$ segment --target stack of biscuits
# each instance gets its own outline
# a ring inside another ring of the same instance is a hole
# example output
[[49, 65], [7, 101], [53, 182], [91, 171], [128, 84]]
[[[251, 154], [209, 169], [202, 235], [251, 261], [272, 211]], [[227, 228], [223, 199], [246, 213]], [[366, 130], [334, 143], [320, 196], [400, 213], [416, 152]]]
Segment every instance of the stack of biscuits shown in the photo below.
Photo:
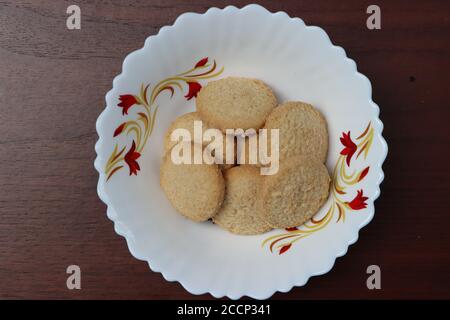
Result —
[[[166, 134], [164, 142], [165, 153], [160, 170], [160, 179], [161, 187], [176, 210], [189, 219], [200, 222], [211, 219], [215, 224], [235, 234], [248, 235], [260, 234], [275, 228], [289, 228], [299, 226], [311, 218], [321, 207], [328, 197], [330, 178], [325, 164], [328, 147], [328, 134], [326, 120], [320, 112], [309, 104], [301, 102], [286, 102], [279, 105], [271, 88], [260, 80], [236, 77], [230, 77], [210, 82], [199, 92], [196, 102], [197, 111], [180, 116], [171, 125]], [[202, 150], [207, 147], [187, 141], [171, 141], [171, 135], [174, 130], [180, 128], [187, 129], [193, 137], [194, 121], [202, 121], [204, 130], [212, 127], [225, 135], [226, 129], [279, 129], [279, 171], [272, 175], [261, 175], [261, 164], [236, 163], [232, 164], [193, 164], [175, 164], [171, 158], [171, 150], [178, 144], [189, 144], [193, 147]]]

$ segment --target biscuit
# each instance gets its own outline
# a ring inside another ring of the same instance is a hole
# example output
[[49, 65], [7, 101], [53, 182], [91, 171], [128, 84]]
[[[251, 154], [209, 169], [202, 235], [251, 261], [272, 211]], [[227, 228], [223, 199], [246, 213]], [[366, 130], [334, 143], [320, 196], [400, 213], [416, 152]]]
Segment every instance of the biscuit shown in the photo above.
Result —
[[[171, 158], [171, 149], [164, 156], [160, 170], [160, 184], [167, 197], [178, 212], [190, 219], [196, 221], [204, 221], [209, 219], [215, 215], [222, 204], [225, 186], [223, 177], [218, 165], [214, 164], [209, 165], [204, 163], [200, 164], [174, 164]], [[191, 155], [194, 147], [201, 148], [201, 146], [189, 143], [191, 146]], [[188, 142], [180, 142], [180, 144], [188, 144]]]
[[[171, 124], [166, 133], [164, 137], [164, 152], [166, 152], [179, 142], [177, 141], [172, 141], [171, 135], [174, 130], [182, 128], [188, 130], [193, 142], [194, 136], [194, 121], [202, 121], [202, 130], [203, 132], [211, 128], [207, 122], [203, 121], [198, 112], [191, 112], [182, 115], [176, 118]], [[227, 169], [233, 167], [235, 163], [231, 164], [225, 164], [226, 154], [224, 148], [223, 159], [224, 164], [219, 164], [221, 169]], [[225, 135], [218, 129], [216, 130], [222, 134], [223, 140], [224, 145], [225, 143]], [[206, 146], [211, 142], [203, 141], [203, 146]]]
[[257, 191], [261, 182], [262, 178], [259, 173], [259, 169], [251, 166], [238, 166], [225, 171], [224, 175], [225, 183], [225, 196], [223, 204], [221, 208], [213, 218], [214, 223], [224, 229], [236, 234], [247, 235], [253, 235], [263, 233], [272, 229], [262, 218], [256, 207], [257, 201], [256, 202]]
[[329, 192], [330, 178], [327, 169], [323, 163], [314, 158], [294, 157], [287, 160], [280, 164], [280, 169], [276, 175], [264, 176], [258, 195], [258, 208], [265, 221], [271, 226], [275, 228], [287, 228], [301, 225], [313, 216], [321, 207], [328, 197]]
[[[266, 120], [264, 128], [269, 129], [279, 129], [279, 158], [280, 162], [294, 156], [302, 156], [315, 157], [322, 162], [326, 161], [328, 146], [328, 133], [326, 120], [320, 112], [311, 105], [306, 103], [293, 101], [284, 103], [273, 110]], [[270, 135], [268, 132], [268, 146], [270, 146]]]
[[[198, 112], [191, 112], [182, 115], [178, 117], [172, 122], [165, 135], [164, 140], [164, 151], [166, 152], [171, 149], [174, 145], [178, 143], [178, 141], [171, 141], [171, 135], [174, 130], [182, 128], [188, 130], [191, 136], [191, 139], [194, 139], [194, 121], [202, 121], [202, 127], [203, 131], [204, 131], [210, 128], [206, 122], [202, 120]], [[208, 144], [208, 142], [205, 142], [204, 145]]]
[[264, 125], [265, 120], [268, 115], [277, 105], [277, 100], [271, 89], [262, 81], [254, 79], [235, 77], [230, 77], [210, 82], [199, 92], [196, 100], [197, 110], [204, 119], [215, 127], [222, 130], [234, 128], [241, 128], [245, 130], [249, 128], [258, 129]]

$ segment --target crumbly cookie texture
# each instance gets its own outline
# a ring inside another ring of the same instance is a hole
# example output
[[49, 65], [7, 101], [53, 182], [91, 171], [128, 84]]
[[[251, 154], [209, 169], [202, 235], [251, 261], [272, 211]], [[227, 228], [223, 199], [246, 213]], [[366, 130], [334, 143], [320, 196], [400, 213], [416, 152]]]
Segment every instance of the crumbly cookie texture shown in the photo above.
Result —
[[271, 226], [275, 228], [287, 228], [301, 225], [312, 217], [321, 207], [328, 197], [330, 182], [330, 178], [327, 169], [323, 163], [315, 158], [295, 157], [286, 160], [280, 164], [280, 169], [277, 174], [270, 176], [265, 176], [258, 194], [258, 207], [264, 220]]
[[263, 233], [272, 229], [262, 218], [257, 208], [257, 202], [256, 198], [258, 189], [262, 181], [262, 177], [259, 172], [258, 168], [250, 166], [238, 166], [225, 171], [224, 175], [225, 183], [225, 198], [222, 207], [213, 218], [214, 223], [224, 229], [236, 234], [247, 235], [253, 235]]
[[[283, 103], [273, 110], [265, 122], [264, 128], [269, 129], [279, 129], [279, 156], [280, 162], [294, 156], [300, 156], [315, 157], [322, 162], [326, 161], [328, 146], [328, 132], [326, 120], [322, 114], [310, 104], [294, 101]], [[268, 139], [270, 147], [270, 133]]]
[[277, 106], [277, 100], [270, 87], [260, 80], [254, 79], [235, 77], [229, 77], [222, 79], [210, 82], [199, 92], [196, 102], [197, 110], [203, 118], [217, 128], [222, 130], [234, 128], [241, 128], [245, 130], [249, 128], [259, 129], [263, 126], [267, 116]]
[[[171, 152], [169, 151], [164, 156], [160, 170], [160, 184], [167, 197], [176, 210], [189, 219], [196, 221], [204, 221], [213, 217], [220, 208], [224, 198], [225, 185], [221, 170], [216, 164], [174, 164], [171, 158]], [[192, 144], [192, 148], [196, 147], [201, 148], [200, 146]]]

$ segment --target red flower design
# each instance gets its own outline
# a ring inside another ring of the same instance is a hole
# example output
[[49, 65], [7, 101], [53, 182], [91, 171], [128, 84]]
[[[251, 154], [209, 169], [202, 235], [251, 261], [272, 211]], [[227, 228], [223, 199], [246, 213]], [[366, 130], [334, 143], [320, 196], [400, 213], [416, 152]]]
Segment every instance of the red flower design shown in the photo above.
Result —
[[122, 132], [124, 129], [126, 125], [126, 122], [122, 123], [119, 127], [118, 126], [114, 132], [113, 137], [115, 137], [122, 133]]
[[122, 108], [122, 113], [123, 115], [128, 114], [128, 109], [135, 104], [139, 104], [135, 96], [127, 94], [125, 95], [120, 95], [119, 99], [120, 101], [121, 102], [117, 105]]
[[188, 100], [192, 99], [193, 97], [197, 97], [198, 92], [201, 90], [202, 86], [197, 82], [187, 82], [189, 89], [188, 93], [184, 96]]
[[341, 143], [344, 145], [344, 149], [340, 152], [341, 155], [345, 155], [346, 157], [346, 162], [349, 167], [350, 165], [350, 161], [355, 152], [356, 152], [357, 148], [356, 144], [352, 141], [350, 135], [350, 130], [347, 134], [344, 132], [341, 134], [343, 135], [340, 139]]
[[280, 255], [284, 253], [288, 250], [289, 250], [292, 244], [287, 244], [289, 245], [285, 245], [282, 247], [281, 248], [279, 252], [279, 256]]
[[205, 65], [206, 65], [207, 61], [208, 63], [208, 58], [206, 58], [208, 57], [204, 58], [197, 62], [197, 65], [196, 63], [195, 68], [201, 67]]
[[357, 190], [357, 194], [355, 198], [350, 202], [346, 202], [347, 205], [354, 210], [359, 210], [363, 209], [367, 207], [367, 203], [364, 202], [369, 199], [368, 198], [363, 196], [363, 191], [362, 189], [358, 191]]
[[134, 139], [131, 147], [124, 157], [125, 162], [128, 164], [130, 171], [130, 177], [132, 174], [137, 175], [137, 171], [140, 170], [140, 166], [136, 160], [142, 155], [140, 153], [135, 151], [136, 147]]

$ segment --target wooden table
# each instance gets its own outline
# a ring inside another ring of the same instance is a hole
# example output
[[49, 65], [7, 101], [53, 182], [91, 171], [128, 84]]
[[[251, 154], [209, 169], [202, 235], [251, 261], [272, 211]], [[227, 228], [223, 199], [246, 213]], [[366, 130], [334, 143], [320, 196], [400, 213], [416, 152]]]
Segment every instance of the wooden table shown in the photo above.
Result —
[[[131, 257], [123, 238], [116, 235], [96, 192], [97, 174], [93, 167], [96, 140], [95, 121], [104, 107], [104, 95], [110, 89], [113, 77], [120, 72], [123, 58], [130, 52], [142, 46], [146, 37], [156, 33], [162, 26], [173, 23], [178, 15], [186, 11], [203, 12], [210, 6], [245, 5], [245, 1], [62, 1], [24, 1], [2, 0], [0, 7], [0, 298], [133, 299], [204, 299], [212, 296], [194, 296], [185, 291], [180, 284], [166, 282], [160, 274], [149, 271], [147, 264]], [[358, 69], [373, 82], [373, 98], [380, 105], [385, 137], [389, 145], [389, 154], [384, 166], [386, 178], [382, 185], [381, 198], [376, 201], [376, 214], [372, 223], [362, 230], [360, 239], [326, 276], [311, 278], [306, 287], [294, 289], [286, 294], [274, 294], [279, 299], [353, 298], [386, 299], [450, 298], [450, 194], [449, 181], [450, 107], [449, 103], [450, 67], [450, 3], [446, 1], [376, 1], [382, 11], [382, 29], [373, 31], [366, 29], [366, 9], [373, 1], [263, 1], [259, 2], [272, 11], [282, 10], [293, 16], [300, 16], [306, 23], [323, 27], [334, 43], [345, 48], [348, 56], [357, 62]], [[66, 266], [76, 264], [82, 268], [82, 290], [66, 289]], [[382, 290], [366, 289], [366, 267], [372, 264], [380, 265], [382, 273]], [[66, 30], [67, 7], [75, 2], [81, 7], [81, 30]]]

